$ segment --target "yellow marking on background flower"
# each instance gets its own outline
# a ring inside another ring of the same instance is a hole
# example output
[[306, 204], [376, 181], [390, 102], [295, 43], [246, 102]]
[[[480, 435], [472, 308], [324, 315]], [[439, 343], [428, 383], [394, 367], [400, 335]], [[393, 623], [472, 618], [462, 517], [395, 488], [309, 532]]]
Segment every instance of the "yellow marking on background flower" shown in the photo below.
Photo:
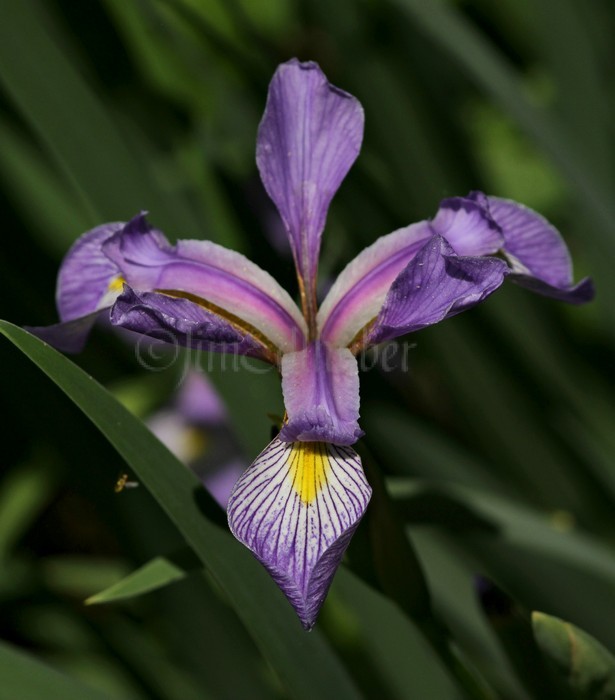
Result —
[[183, 432], [182, 436], [185, 449], [185, 461], [189, 463], [195, 461], [204, 455], [208, 448], [209, 441], [203, 430], [195, 427], [189, 427]]
[[329, 471], [331, 467], [326, 443], [312, 442], [299, 442], [294, 444], [290, 461], [291, 476], [294, 489], [304, 503], [309, 504], [313, 502], [321, 491], [327, 484]]
[[113, 292], [121, 292], [125, 283], [125, 279], [120, 275], [111, 280], [108, 286], [108, 291]]

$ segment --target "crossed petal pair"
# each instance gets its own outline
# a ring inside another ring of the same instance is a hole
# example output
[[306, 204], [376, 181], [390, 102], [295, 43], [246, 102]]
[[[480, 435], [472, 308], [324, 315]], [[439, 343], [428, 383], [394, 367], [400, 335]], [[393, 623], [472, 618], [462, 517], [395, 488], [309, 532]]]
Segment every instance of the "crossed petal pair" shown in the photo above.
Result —
[[273, 364], [280, 369], [287, 419], [280, 433], [237, 482], [228, 506], [229, 527], [266, 567], [287, 596], [306, 628], [312, 627], [342, 555], [367, 506], [371, 494], [357, 454], [350, 446], [363, 434], [359, 425], [359, 382], [356, 355], [369, 346], [429, 326], [482, 302], [508, 278], [546, 296], [578, 304], [593, 298], [593, 286], [588, 278], [574, 287], [569, 253], [557, 230], [538, 214], [514, 202], [476, 192], [442, 201], [435, 217], [400, 229], [377, 240], [344, 268], [318, 309], [317, 270], [321, 238], [331, 200], [358, 155], [363, 137], [364, 112], [357, 99], [330, 84], [316, 63], [293, 60], [280, 66], [273, 78], [258, 135], [256, 160], [265, 188], [276, 205], [288, 235], [298, 277], [300, 309], [272, 277], [242, 255], [207, 241], [179, 241], [174, 247], [139, 214], [129, 222], [103, 225], [83, 235], [69, 252], [59, 273], [57, 297], [61, 323], [36, 332], [67, 351], [81, 346], [97, 314], [106, 313], [111, 323], [149, 336], [206, 350], [245, 354]]
[[172, 247], [162, 233], [149, 225], [142, 213], [125, 224], [106, 224], [86, 233], [71, 248], [61, 267], [56, 295], [61, 324], [35, 331], [62, 349], [77, 350], [81, 348], [96, 316], [102, 312], [110, 312], [110, 323], [166, 340], [209, 350], [249, 354], [277, 364], [280, 354], [303, 347], [307, 330], [303, 317], [286, 291], [267, 273], [242, 255], [208, 241], [185, 240]]

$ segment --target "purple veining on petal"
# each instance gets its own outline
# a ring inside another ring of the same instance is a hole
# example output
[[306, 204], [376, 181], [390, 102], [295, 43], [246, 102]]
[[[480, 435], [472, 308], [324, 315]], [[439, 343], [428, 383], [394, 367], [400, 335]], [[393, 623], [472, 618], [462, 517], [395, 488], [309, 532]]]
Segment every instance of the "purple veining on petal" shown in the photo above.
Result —
[[176, 298], [153, 292], [138, 293], [126, 285], [123, 292], [118, 298], [111, 311], [111, 320], [112, 324], [171, 344], [190, 347], [201, 350], [253, 356], [262, 359], [269, 359], [266, 349], [259, 340], [248, 334], [240, 331], [223, 318], [186, 299]]
[[103, 252], [103, 243], [124, 227], [123, 223], [116, 222], [99, 226], [85, 233], [77, 239], [66, 255], [59, 270], [56, 292], [56, 302], [61, 322], [70, 321], [92, 313], [101, 308], [101, 302], [108, 291], [110, 283], [120, 274], [118, 268]]
[[587, 277], [574, 287], [571, 258], [566, 245], [558, 231], [542, 216], [530, 209], [513, 201], [494, 197], [487, 197], [491, 215], [502, 230], [504, 237], [504, 252], [511, 265], [512, 270], [511, 279], [521, 285], [546, 296], [571, 303], [584, 303], [590, 301], [594, 295], [593, 282]]
[[312, 441], [325, 441], [342, 445], [354, 444], [363, 434], [358, 424], [359, 412], [359, 381], [357, 360], [347, 348], [335, 348], [320, 341], [314, 341], [303, 350], [283, 355], [281, 365], [283, 394], [288, 420], [280, 432], [280, 439], [287, 442]]
[[420, 222], [403, 228], [382, 237], [361, 252], [340, 274], [327, 295], [318, 312], [318, 325], [322, 339], [338, 347], [347, 346], [361, 329], [377, 315], [385, 299], [390, 286], [397, 276], [433, 234], [427, 222]]
[[356, 98], [330, 84], [317, 64], [312, 62], [302, 63], [295, 59], [279, 66], [270, 84], [266, 108], [258, 131], [256, 159], [263, 183], [269, 195], [277, 206], [290, 240], [298, 270], [309, 300], [315, 297], [315, 285], [321, 236], [331, 200], [358, 155], [362, 141], [364, 120], [363, 109]]
[[434, 234], [440, 235], [447, 240], [457, 254], [476, 256], [496, 252], [503, 244], [503, 237], [499, 228], [489, 214], [486, 199], [478, 199], [479, 193], [472, 193], [469, 197], [444, 199], [434, 219], [414, 224], [382, 237], [359, 254], [340, 275], [322, 304], [318, 314], [318, 321], [321, 337], [337, 346], [347, 346], [364, 327], [376, 317], [384, 302], [390, 286], [397, 276]]
[[457, 256], [450, 245], [441, 236], [434, 236], [400, 274], [391, 286], [385, 302], [368, 336], [368, 344], [382, 342], [436, 323], [480, 303], [501, 285], [508, 271], [506, 264], [497, 258], [465, 257]]
[[81, 235], [69, 250], [62, 262], [58, 275], [56, 290], [56, 302], [61, 322], [53, 325], [42, 327], [26, 327], [27, 330], [59, 350], [70, 353], [77, 353], [82, 350], [89, 334], [101, 311], [110, 307], [121, 290], [121, 284], [115, 283], [120, 273], [118, 268], [102, 251], [103, 243], [124, 226], [124, 223], [114, 222], [99, 226]]
[[441, 236], [446, 239], [458, 255], [469, 256], [478, 256], [496, 253], [502, 246], [504, 242], [504, 238], [499, 227], [490, 215], [486, 197], [478, 192], [473, 192], [467, 197], [455, 197], [442, 200], [436, 215], [430, 224], [433, 233]]
[[131, 224], [107, 241], [104, 247], [105, 253], [117, 264], [129, 285], [135, 289], [179, 291], [196, 296], [242, 319], [261, 332], [281, 351], [291, 351], [302, 347], [307, 328], [300, 312], [286, 291], [267, 273], [241, 254], [208, 241], [182, 240], [172, 247], [161, 233], [150, 228], [143, 217], [136, 217]]
[[286, 443], [276, 438], [261, 454], [238, 481], [231, 495], [228, 507], [229, 526], [235, 537], [249, 548], [266, 568], [287, 597], [307, 630], [312, 627], [349, 541], [365, 511], [371, 495], [371, 490], [365, 478], [359, 457], [352, 448], [324, 443]]

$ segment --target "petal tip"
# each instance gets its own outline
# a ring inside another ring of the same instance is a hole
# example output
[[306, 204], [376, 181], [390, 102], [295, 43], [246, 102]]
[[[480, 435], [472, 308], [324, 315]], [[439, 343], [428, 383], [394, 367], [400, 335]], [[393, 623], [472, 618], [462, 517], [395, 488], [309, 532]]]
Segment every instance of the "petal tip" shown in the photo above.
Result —
[[341, 559], [364, 513], [371, 496], [371, 490], [365, 478], [358, 455], [351, 448], [322, 443], [284, 443], [276, 437], [238, 481], [229, 499], [228, 512], [229, 527], [236, 538], [247, 547], [267, 570], [290, 602], [305, 630], [313, 627]]
[[596, 292], [594, 283], [592, 278], [588, 277], [584, 278], [574, 286], [556, 286], [548, 283], [531, 275], [516, 273], [512, 270], [508, 274], [511, 280], [518, 285], [542, 296], [573, 305], [580, 305], [591, 302], [595, 297]]
[[308, 291], [314, 289], [321, 236], [331, 200], [359, 153], [363, 136], [364, 116], [362, 107], [356, 98], [331, 84], [317, 63], [292, 59], [277, 68], [270, 84], [264, 113], [258, 130], [256, 160], [264, 187], [277, 208], [285, 227], [300, 275]]

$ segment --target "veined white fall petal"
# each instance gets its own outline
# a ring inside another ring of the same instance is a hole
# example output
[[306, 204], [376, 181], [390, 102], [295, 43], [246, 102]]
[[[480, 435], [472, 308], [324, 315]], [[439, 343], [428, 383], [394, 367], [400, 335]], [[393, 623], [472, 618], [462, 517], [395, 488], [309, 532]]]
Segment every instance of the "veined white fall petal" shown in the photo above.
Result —
[[369, 502], [371, 489], [365, 477], [358, 454], [350, 447], [318, 442], [284, 443], [276, 437], [237, 482], [228, 504], [229, 526], [235, 537], [248, 547], [266, 568], [292, 604], [305, 628], [310, 629], [313, 625], [344, 552]]

